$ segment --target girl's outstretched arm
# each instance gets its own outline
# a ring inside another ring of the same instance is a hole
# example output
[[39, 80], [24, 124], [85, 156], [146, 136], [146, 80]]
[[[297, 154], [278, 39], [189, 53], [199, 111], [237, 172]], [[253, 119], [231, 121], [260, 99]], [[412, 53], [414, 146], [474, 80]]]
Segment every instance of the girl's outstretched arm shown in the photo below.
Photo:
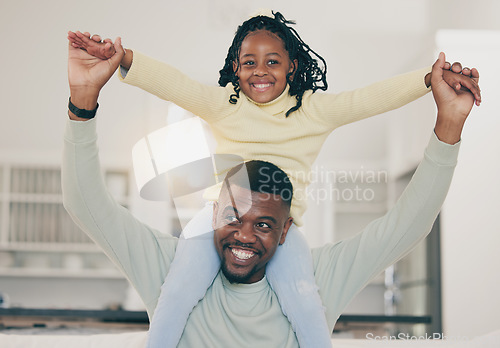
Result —
[[[426, 69], [422, 69], [417, 71], [401, 75], [351, 91], [342, 92], [337, 94], [316, 94], [310, 98], [309, 105], [303, 104], [310, 109], [310, 114], [320, 122], [326, 123], [332, 130], [340, 126], [354, 122], [398, 108], [421, 97], [430, 91], [430, 81], [433, 74]], [[445, 63], [441, 76], [444, 83], [456, 90], [471, 91], [478, 106], [481, 101], [481, 91], [476, 81], [479, 74], [477, 69], [462, 68], [461, 63]]]
[[[172, 102], [209, 122], [222, 118], [234, 111], [234, 106], [228, 102], [232, 89], [224, 88], [203, 84], [189, 77], [173, 67], [167, 64], [145, 56], [138, 51], [134, 52], [127, 48], [120, 62], [120, 66], [127, 70], [127, 74], [122, 74], [121, 68], [119, 76], [124, 82], [140, 88], [165, 100]], [[92, 35], [88, 32], [70, 31], [68, 37], [70, 47], [91, 57], [103, 61], [109, 61], [115, 51], [112, 39], [103, 39], [98, 35]]]
[[[114, 44], [112, 40], [108, 38], [103, 40], [97, 34], [92, 36], [87, 32], [82, 33], [78, 31], [73, 32], [69, 30], [68, 35], [68, 39], [72, 47], [82, 49], [86, 51], [91, 55], [102, 60], [107, 60], [113, 56], [115, 52]], [[125, 55], [120, 63], [120, 65], [126, 69], [129, 69], [132, 63], [133, 57], [133, 51], [127, 48]]]

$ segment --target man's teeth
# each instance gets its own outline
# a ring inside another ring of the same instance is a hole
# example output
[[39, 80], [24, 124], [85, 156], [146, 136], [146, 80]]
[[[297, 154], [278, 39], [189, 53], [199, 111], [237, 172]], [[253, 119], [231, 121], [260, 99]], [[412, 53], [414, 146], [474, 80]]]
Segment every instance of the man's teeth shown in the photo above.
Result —
[[245, 260], [250, 258], [255, 255], [255, 253], [251, 251], [242, 250], [238, 249], [231, 249], [233, 255], [240, 259]]

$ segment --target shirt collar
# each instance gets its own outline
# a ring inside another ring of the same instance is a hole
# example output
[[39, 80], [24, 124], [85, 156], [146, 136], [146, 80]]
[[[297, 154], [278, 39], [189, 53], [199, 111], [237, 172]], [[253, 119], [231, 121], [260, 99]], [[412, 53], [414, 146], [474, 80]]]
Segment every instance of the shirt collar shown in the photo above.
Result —
[[254, 283], [249, 284], [237, 283], [231, 283], [224, 275], [222, 271], [220, 271], [220, 274], [224, 288], [231, 291], [241, 293], [254, 293], [259, 292], [263, 290], [268, 287], [268, 283], [265, 275], [261, 280]]
[[269, 114], [273, 115], [277, 115], [282, 113], [286, 113], [293, 105], [291, 105], [291, 101], [295, 100], [295, 98], [290, 98], [289, 93], [289, 86], [288, 83], [285, 89], [276, 99], [266, 103], [258, 103], [249, 98], [245, 95], [246, 98], [252, 103], [258, 106], [262, 110]]

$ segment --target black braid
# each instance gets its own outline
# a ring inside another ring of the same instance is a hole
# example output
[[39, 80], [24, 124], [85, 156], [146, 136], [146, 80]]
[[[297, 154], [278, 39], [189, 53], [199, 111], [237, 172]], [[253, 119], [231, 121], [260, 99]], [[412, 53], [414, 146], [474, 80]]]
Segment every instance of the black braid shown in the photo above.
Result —
[[[281, 13], [273, 11], [274, 18], [266, 16], [257, 16], [251, 18], [238, 27], [236, 33], [225, 60], [225, 65], [220, 71], [219, 85], [225, 87], [228, 83], [232, 83], [235, 93], [230, 96], [229, 102], [233, 104], [237, 103], [240, 92], [240, 88], [238, 78], [233, 68], [235, 62], [239, 67], [239, 55], [242, 42], [246, 38], [248, 34], [260, 30], [267, 30], [277, 35], [284, 42], [285, 48], [289, 55], [289, 58], [293, 63], [296, 59], [298, 63], [294, 68], [294, 72], [287, 74], [287, 81], [290, 87], [289, 92], [290, 96], [295, 96], [297, 101], [296, 105], [286, 112], [286, 116], [300, 108], [302, 104], [302, 98], [305, 91], [310, 90], [314, 92], [319, 89], [326, 90], [328, 86], [326, 79], [326, 63], [324, 59], [310, 48], [307, 44], [302, 41], [296, 30], [286, 24], [295, 24], [295, 22], [286, 20]], [[322, 66], [318, 65], [318, 58], [321, 62]], [[292, 73], [294, 76], [292, 80]]]

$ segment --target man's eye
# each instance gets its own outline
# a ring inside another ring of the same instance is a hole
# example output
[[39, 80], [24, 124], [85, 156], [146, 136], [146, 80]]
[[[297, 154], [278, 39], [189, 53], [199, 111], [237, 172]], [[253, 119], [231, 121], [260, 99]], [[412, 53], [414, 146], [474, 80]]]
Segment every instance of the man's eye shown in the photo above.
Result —
[[263, 222], [259, 222], [258, 224], [257, 222], [257, 227], [262, 228], [270, 228], [272, 227], [268, 224]]
[[234, 215], [229, 215], [225, 217], [225, 220], [230, 223], [234, 223], [239, 221], [238, 220], [236, 216]]

